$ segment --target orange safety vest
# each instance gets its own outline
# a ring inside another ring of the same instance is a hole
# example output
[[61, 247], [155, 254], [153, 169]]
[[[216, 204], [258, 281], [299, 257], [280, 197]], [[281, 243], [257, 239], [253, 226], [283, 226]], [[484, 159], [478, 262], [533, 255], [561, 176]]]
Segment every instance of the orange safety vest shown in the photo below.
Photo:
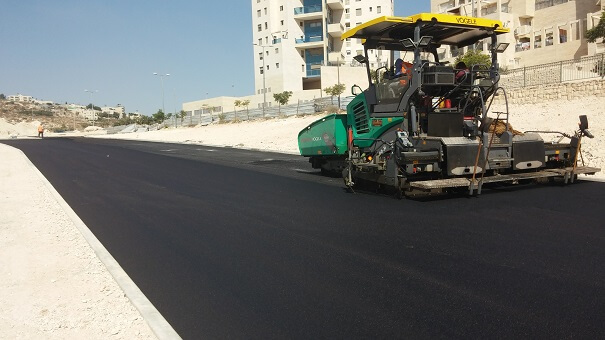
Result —
[[402, 78], [399, 83], [403, 86], [406, 86], [409, 79], [411, 79], [413, 64], [412, 64], [408, 62], [403, 62], [402, 65], [401, 70]]

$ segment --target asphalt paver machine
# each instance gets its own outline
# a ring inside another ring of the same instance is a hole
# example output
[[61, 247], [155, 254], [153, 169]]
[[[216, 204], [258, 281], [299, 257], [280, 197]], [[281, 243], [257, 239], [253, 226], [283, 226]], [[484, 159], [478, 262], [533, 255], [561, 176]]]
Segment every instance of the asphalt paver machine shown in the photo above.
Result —
[[[579, 174], [593, 174], [601, 169], [578, 165], [582, 137], [591, 137], [586, 116], [580, 116], [579, 129], [572, 134], [559, 133], [564, 138], [554, 142], [545, 142], [538, 132], [521, 133], [514, 130], [508, 122], [509, 114], [506, 92], [499, 84], [498, 54], [506, 49], [506, 44], [498, 44], [498, 36], [510, 32], [498, 20], [425, 13], [407, 17], [381, 17], [360, 25], [344, 34], [341, 39], [354, 38], [363, 39], [364, 54], [354, 57], [356, 61], [366, 65], [369, 87], [364, 90], [356, 86], [351, 89], [355, 97], [348, 105], [346, 114], [332, 114], [318, 120], [299, 132], [298, 141], [301, 154], [308, 157], [313, 167], [325, 172], [342, 173], [346, 185], [352, 189], [357, 181], [367, 181], [395, 188], [399, 194], [413, 196], [443, 193], [455, 188], [467, 190], [469, 194], [480, 194], [483, 184], [498, 182], [516, 183], [534, 180], [560, 179], [566, 183], [574, 182]], [[461, 69], [440, 60], [438, 48], [448, 46], [454, 50], [471, 45], [488, 38], [491, 63]], [[389, 54], [390, 65], [373, 70], [368, 62], [370, 54]], [[495, 96], [501, 96], [506, 110], [494, 113], [490, 110]], [[394, 64], [397, 52], [402, 60]]]

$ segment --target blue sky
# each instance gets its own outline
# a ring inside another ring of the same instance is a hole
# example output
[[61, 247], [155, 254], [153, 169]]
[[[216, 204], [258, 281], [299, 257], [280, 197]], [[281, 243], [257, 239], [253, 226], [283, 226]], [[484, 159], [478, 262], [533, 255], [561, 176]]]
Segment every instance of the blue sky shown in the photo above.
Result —
[[[106, 0], [102, 1], [74, 0], [3, 0], [0, 6], [0, 93], [10, 95], [19, 93], [54, 102], [89, 104], [92, 96], [83, 90], [99, 90], [92, 97], [94, 104], [99, 106], [123, 104], [128, 112], [139, 112], [150, 115], [162, 107], [162, 91], [160, 77], [154, 76], [154, 72], [172, 74], [164, 79], [164, 92], [166, 112], [180, 110], [182, 103], [220, 95], [241, 96], [253, 94], [254, 87], [252, 59], [251, 0], [210, 1]], [[430, 11], [430, 0], [395, 0], [395, 14], [401, 16]]]

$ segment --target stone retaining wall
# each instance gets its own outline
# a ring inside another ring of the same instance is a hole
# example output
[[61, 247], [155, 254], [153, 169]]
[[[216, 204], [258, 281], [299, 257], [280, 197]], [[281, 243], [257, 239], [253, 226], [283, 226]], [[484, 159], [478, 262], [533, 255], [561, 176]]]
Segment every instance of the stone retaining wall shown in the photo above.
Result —
[[[555, 84], [540, 85], [509, 89], [507, 91], [509, 103], [515, 104], [534, 103], [538, 103], [561, 99], [565, 100], [580, 99], [590, 96], [594, 96], [605, 97], [605, 79], [579, 81]], [[504, 96], [501, 95], [494, 98], [494, 103], [504, 103]]]

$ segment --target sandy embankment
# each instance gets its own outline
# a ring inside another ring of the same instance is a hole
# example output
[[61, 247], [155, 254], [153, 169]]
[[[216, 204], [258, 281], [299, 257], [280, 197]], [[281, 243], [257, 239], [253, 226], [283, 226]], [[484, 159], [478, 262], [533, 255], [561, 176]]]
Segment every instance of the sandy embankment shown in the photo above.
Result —
[[0, 331], [0, 338], [91, 339], [107, 338], [118, 339], [151, 339], [155, 337], [149, 327], [101, 262], [95, 253], [50, 191], [35, 168], [19, 150], [0, 144], [0, 231]]

